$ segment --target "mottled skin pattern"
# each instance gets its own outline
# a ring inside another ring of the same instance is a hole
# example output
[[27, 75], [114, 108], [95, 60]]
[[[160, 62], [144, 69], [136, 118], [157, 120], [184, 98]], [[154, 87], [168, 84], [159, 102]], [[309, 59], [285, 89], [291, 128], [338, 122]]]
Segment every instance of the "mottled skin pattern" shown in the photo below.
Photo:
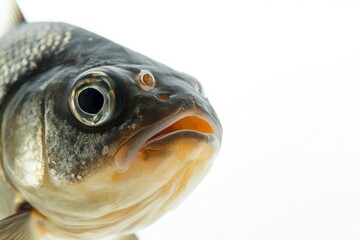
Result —
[[[50, 220], [59, 220], [76, 223], [88, 219], [88, 208], [95, 208], [102, 204], [97, 199], [87, 205], [81, 204], [81, 196], [75, 199], [73, 187], [85, 183], [98, 176], [103, 169], [109, 169], [114, 163], [114, 156], [119, 148], [145, 130], [153, 128], [163, 122], [168, 122], [173, 117], [192, 112], [202, 115], [216, 127], [218, 142], [221, 138], [221, 130], [216, 114], [205, 97], [199, 82], [187, 74], [181, 73], [142, 55], [82, 29], [61, 23], [25, 23], [20, 25], [0, 40], [0, 94], [2, 126], [1, 130], [2, 160], [2, 171], [0, 168], [0, 191], [8, 193], [5, 198], [0, 198], [0, 218], [14, 213], [19, 204], [25, 199], [37, 209], [56, 199], [56, 207], [62, 210], [61, 215], [55, 208], [45, 208], [40, 212], [45, 215], [54, 217]], [[122, 113], [110, 122], [98, 127], [85, 126], [75, 119], [69, 110], [69, 87], [76, 77], [83, 72], [95, 68], [99, 69], [117, 82], [122, 90], [116, 94], [124, 98], [123, 106], [117, 110]], [[156, 79], [156, 87], [150, 91], [142, 91], [137, 84], [137, 77], [140, 71], [145, 69], [150, 71]], [[180, 135], [183, 140], [195, 138], [194, 144], [206, 143], [210, 140], [194, 133]], [[123, 229], [134, 229], [137, 219]], [[191, 166], [191, 172], [183, 171], [186, 178], [196, 168]], [[173, 190], [177, 195], [184, 187], [181, 179], [181, 188]], [[89, 220], [89, 226], [97, 226], [95, 220]], [[210, 147], [211, 153], [217, 153], [217, 147]], [[163, 95], [169, 96], [166, 100], [159, 97]], [[207, 172], [210, 162], [202, 171]], [[105, 209], [108, 197], [103, 200]], [[74, 218], [78, 212], [81, 218]], [[99, 191], [99, 200], [103, 193]], [[149, 153], [149, 159], [154, 156]], [[174, 143], [179, 140], [173, 139]]]

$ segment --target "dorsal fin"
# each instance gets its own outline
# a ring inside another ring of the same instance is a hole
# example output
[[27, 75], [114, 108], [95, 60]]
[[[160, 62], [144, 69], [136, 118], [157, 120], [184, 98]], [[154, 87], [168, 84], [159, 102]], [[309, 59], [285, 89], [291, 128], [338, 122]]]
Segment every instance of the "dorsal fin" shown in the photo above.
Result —
[[0, 37], [5, 33], [18, 24], [25, 21], [24, 17], [15, 1], [16, 0], [1, 0], [0, 3], [0, 19], [1, 17], [0, 24]]

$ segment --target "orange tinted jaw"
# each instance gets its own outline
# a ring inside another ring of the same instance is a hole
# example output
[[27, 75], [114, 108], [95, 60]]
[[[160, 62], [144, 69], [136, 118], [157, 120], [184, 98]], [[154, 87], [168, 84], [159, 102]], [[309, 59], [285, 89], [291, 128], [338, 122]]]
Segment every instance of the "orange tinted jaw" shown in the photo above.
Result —
[[[80, 222], [88, 221], [87, 226], [102, 226], [100, 231], [117, 232], [129, 234], [149, 225], [155, 221], [171, 208], [178, 204], [184, 197], [188, 195], [207, 173], [220, 146], [219, 141], [213, 134], [206, 134], [194, 131], [181, 131], [177, 129], [193, 124], [209, 132], [209, 127], [200, 122], [192, 123], [190, 118], [185, 118], [184, 121], [180, 121], [170, 127], [176, 129], [174, 133], [154, 141], [147, 145], [138, 152], [132, 162], [131, 166], [127, 171], [122, 173], [114, 166], [110, 166], [81, 184], [72, 186], [69, 190], [87, 199], [88, 215]], [[80, 219], [76, 219], [71, 223], [68, 218], [67, 225], [75, 228]]]
[[[133, 158], [129, 169], [124, 172], [120, 172], [114, 163], [108, 166], [80, 183], [68, 186], [66, 190], [71, 197], [70, 206], [61, 206], [72, 211], [62, 215], [49, 213], [45, 216], [51, 216], [50, 222], [56, 223], [56, 227], [47, 220], [40, 220], [45, 223], [46, 232], [42, 223], [38, 225], [40, 234], [59, 236], [70, 238], [87, 238], [90, 232], [94, 238], [116, 233], [120, 236], [133, 233], [151, 224], [186, 197], [198, 184], [208, 171], [220, 147], [220, 140], [208, 122], [195, 115], [182, 118], [149, 139]], [[123, 145], [124, 151], [128, 150], [126, 145]], [[58, 204], [68, 204], [62, 201]], [[75, 210], [71, 206], [76, 206]]]

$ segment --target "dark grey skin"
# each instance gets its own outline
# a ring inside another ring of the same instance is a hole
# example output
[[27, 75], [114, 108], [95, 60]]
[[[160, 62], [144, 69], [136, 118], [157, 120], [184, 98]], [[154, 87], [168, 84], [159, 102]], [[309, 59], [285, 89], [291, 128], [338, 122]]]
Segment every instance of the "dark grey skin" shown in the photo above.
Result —
[[[121, 145], [139, 132], [166, 117], [182, 109], [193, 108], [193, 100], [200, 109], [204, 109], [217, 119], [215, 112], [204, 97], [199, 83], [189, 75], [176, 71], [145, 56], [130, 50], [85, 30], [61, 23], [27, 23], [22, 25], [13, 33], [14, 35], [26, 28], [26, 34], [38, 35], [37, 31], [41, 30], [46, 26], [58, 28], [65, 32], [70, 31], [73, 36], [62, 52], [55, 55], [47, 52], [43, 57], [36, 62], [37, 67], [29, 72], [20, 72], [17, 82], [5, 85], [9, 94], [5, 96], [3, 108], [7, 106], [11, 100], [12, 112], [17, 110], [13, 107], [27, 98], [39, 97], [44, 105], [54, 102], [53, 106], [44, 106], [44, 108], [50, 108], [55, 121], [51, 123], [57, 131], [51, 134], [46, 140], [46, 146], [55, 146], [48, 150], [50, 155], [64, 154], [71, 157], [71, 163], [66, 164], [66, 170], [64, 165], [49, 166], [58, 172], [67, 173], [63, 176], [68, 180], [72, 180], [71, 174], [80, 175], [85, 178], [89, 171], [81, 166], [79, 158], [76, 154], [83, 151], [84, 141], [91, 138], [91, 148], [101, 157], [102, 146], [114, 143]], [[105, 72], [119, 84], [119, 96], [124, 98], [118, 117], [101, 127], [88, 127], [78, 122], [71, 114], [68, 108], [68, 91], [73, 80], [84, 71], [98, 67]], [[152, 72], [157, 81], [157, 87], [151, 92], [140, 91], [135, 82], [136, 77], [143, 68]], [[1, 47], [4, 40], [11, 39], [14, 49], [29, 42], [13, 42], [17, 37], [9, 36], [0, 42]], [[86, 161], [86, 165], [107, 164], [96, 161], [92, 162], [89, 156], [81, 155], [82, 161]], [[61, 121], [66, 121], [71, 127], [65, 130], [57, 124]], [[164, 101], [154, 97], [161, 95], [168, 95], [169, 99]], [[127, 127], [131, 124], [136, 124], [138, 129], [134, 130]], [[62, 150], [59, 150], [56, 146], [58, 142], [62, 142]], [[139, 119], [137, 115], [143, 115], [144, 119]], [[39, 88], [46, 84], [45, 90]], [[18, 62], [24, 58], [20, 55]], [[57, 167], [64, 167], [64, 169], [57, 169]], [[137, 107], [140, 111], [135, 113]], [[63, 156], [57, 159], [65, 159]], [[122, 136], [119, 143], [119, 136]]]
[[[61, 23], [22, 23], [0, 40], [0, 88], [4, 90], [0, 94], [2, 130], [2, 168], [0, 174], [7, 183], [0, 190], [7, 191], [8, 198], [0, 200], [8, 209], [7, 213], [15, 214], [20, 203], [27, 202], [36, 209], [56, 198], [56, 206], [62, 210], [60, 215], [50, 219], [54, 221], [70, 214], [80, 213], [82, 221], [88, 217], [84, 212], [99, 203], [82, 204], [83, 199], [76, 201], [68, 188], [77, 184], [81, 184], [114, 164], [114, 157], [119, 147], [128, 144], [129, 148], [135, 147], [137, 138], [149, 138], [156, 133], [157, 126], [169, 122], [172, 117], [191, 112], [202, 116], [209, 121], [219, 142], [221, 141], [221, 127], [215, 112], [204, 95], [200, 83], [191, 76], [174, 70], [151, 59], [83, 29]], [[88, 126], [77, 120], [71, 112], [70, 100], [71, 88], [83, 73], [92, 70], [105, 73], [114, 83], [113, 91], [116, 99], [114, 112], [108, 120], [99, 126]], [[27, 172], [19, 173], [18, 166], [24, 163], [24, 149], [28, 149], [42, 173], [34, 173], [35, 178], [28, 182]], [[155, 88], [145, 91], [139, 87], [138, 74], [144, 70], [151, 72], [156, 81]], [[190, 130], [178, 136], [182, 139], [194, 139], [201, 144], [209, 139]], [[18, 139], [26, 132], [30, 132], [31, 139], [38, 139], [37, 143], [22, 142]], [[50, 207], [39, 212], [45, 216], [59, 213]], [[166, 144], [178, 141], [174, 136]], [[95, 220], [91, 220], [88, 225], [93, 225]]]

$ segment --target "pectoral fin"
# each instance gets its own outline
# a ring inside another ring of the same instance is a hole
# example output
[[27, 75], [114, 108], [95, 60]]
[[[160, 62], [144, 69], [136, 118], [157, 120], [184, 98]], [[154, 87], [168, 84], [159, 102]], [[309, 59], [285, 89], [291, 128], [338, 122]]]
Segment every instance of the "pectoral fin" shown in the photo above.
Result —
[[30, 227], [32, 211], [31, 210], [27, 210], [27, 211], [17, 213], [6, 218], [0, 221], [0, 240], [30, 240], [32, 239], [31, 235], [31, 231]]

